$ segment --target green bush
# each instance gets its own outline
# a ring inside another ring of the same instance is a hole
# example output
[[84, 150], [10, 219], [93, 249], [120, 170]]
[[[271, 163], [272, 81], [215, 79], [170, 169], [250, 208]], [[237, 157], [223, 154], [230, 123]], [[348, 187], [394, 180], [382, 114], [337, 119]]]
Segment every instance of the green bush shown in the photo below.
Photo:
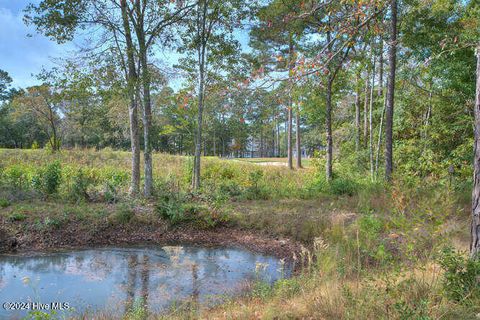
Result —
[[156, 206], [156, 210], [159, 215], [163, 218], [169, 221], [173, 224], [176, 224], [187, 220], [184, 209], [183, 205], [184, 199], [183, 194], [176, 192], [170, 192], [166, 191], [160, 196]]
[[353, 181], [349, 179], [341, 178], [340, 177], [332, 180], [330, 184], [330, 189], [332, 194], [337, 195], [347, 195], [352, 196], [357, 193], [358, 187], [358, 185]]
[[445, 271], [443, 277], [443, 288], [448, 298], [463, 304], [468, 304], [476, 302], [480, 299], [480, 259], [472, 259], [461, 253], [456, 251], [450, 247], [446, 247], [442, 251], [438, 261], [443, 270]]
[[10, 206], [11, 202], [6, 199], [2, 198], [0, 198], [0, 208], [5, 208], [9, 206]]
[[32, 184], [35, 189], [39, 191], [43, 194], [49, 196], [47, 195], [52, 195], [57, 193], [61, 182], [62, 175], [60, 161], [55, 161], [50, 164], [42, 168], [33, 176], [32, 180]]
[[3, 180], [5, 180], [6, 184], [12, 187], [17, 190], [25, 189], [27, 187], [29, 179], [29, 170], [26, 166], [18, 164], [19, 165], [13, 165], [6, 168], [3, 172]]
[[78, 171], [73, 175], [71, 187], [69, 191], [68, 198], [73, 201], [79, 201], [88, 200], [89, 196], [87, 192], [88, 188], [92, 183], [92, 179], [87, 176], [82, 169], [78, 169]]
[[114, 203], [118, 201], [121, 186], [123, 186], [128, 179], [128, 174], [118, 171], [120, 172], [111, 172], [105, 182], [104, 187], [104, 196], [106, 201], [110, 203]]

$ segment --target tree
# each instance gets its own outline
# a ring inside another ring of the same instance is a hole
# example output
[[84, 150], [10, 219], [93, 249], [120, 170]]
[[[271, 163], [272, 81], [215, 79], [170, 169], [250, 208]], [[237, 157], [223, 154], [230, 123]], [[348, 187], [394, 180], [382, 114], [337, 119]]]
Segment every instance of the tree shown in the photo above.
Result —
[[0, 70], [0, 102], [2, 102], [8, 99], [10, 95], [10, 91], [9, 88], [12, 82], [12, 79], [7, 72], [1, 69]]
[[247, 5], [244, 1], [236, 0], [217, 1], [209, 0], [199, 0], [192, 10], [186, 22], [184, 32], [182, 33], [183, 47], [180, 51], [184, 52], [195, 53], [195, 59], [187, 58], [183, 59], [183, 68], [190, 72], [193, 76], [191, 80], [196, 81], [197, 85], [197, 125], [195, 137], [195, 142], [194, 163], [192, 175], [192, 188], [196, 190], [200, 188], [200, 184], [202, 143], [202, 137], [205, 94], [208, 72], [210, 67], [218, 73], [227, 66], [231, 68], [236, 65], [236, 61], [231, 59], [238, 50], [238, 44], [233, 37], [233, 31], [235, 27], [240, 27], [241, 21], [244, 16], [243, 8]]
[[476, 71], [476, 89], [474, 111], [474, 164], [473, 162], [474, 170], [472, 201], [472, 211], [471, 232], [470, 255], [475, 258], [478, 258], [480, 253], [480, 42], [476, 49], [477, 66]]
[[[175, 6], [166, 1], [152, 0], [133, 0], [131, 9], [125, 0], [121, 0], [122, 12], [125, 31], [129, 27], [130, 21], [133, 26], [138, 46], [137, 50], [130, 53], [138, 52], [138, 58], [140, 62], [143, 105], [144, 153], [144, 196], [148, 197], [151, 196], [153, 184], [152, 142], [151, 131], [152, 125], [151, 83], [150, 68], [148, 58], [152, 47], [160, 36], [164, 35], [166, 29], [182, 20], [194, 5], [183, 1], [177, 1]], [[133, 44], [127, 40], [127, 52], [129, 45], [133, 47]]]
[[60, 123], [60, 118], [59, 114], [60, 110], [60, 101], [58, 96], [47, 83], [39, 86], [35, 86], [27, 88], [24, 94], [15, 97], [13, 102], [17, 115], [21, 116], [23, 114], [35, 115], [41, 125], [43, 131], [48, 138], [48, 142], [52, 151], [55, 152], [60, 149], [60, 142], [61, 142], [59, 129]]
[[389, 69], [387, 96], [386, 112], [385, 131], [386, 139], [385, 144], [385, 179], [391, 182], [393, 169], [393, 126], [394, 104], [395, 85], [396, 65], [397, 34], [397, 0], [392, 0], [391, 5], [390, 38], [388, 59]]
[[[285, 88], [288, 98], [286, 108], [286, 113], [287, 121], [286, 125], [287, 143], [287, 163], [289, 168], [293, 170], [293, 114], [295, 102], [293, 98], [293, 93], [295, 86], [295, 68], [297, 64], [299, 45], [305, 26], [305, 22], [301, 19], [291, 19], [291, 15], [295, 16], [301, 14], [301, 5], [303, 1], [298, 0], [287, 2], [279, 0], [274, 0], [260, 9], [257, 15], [258, 23], [251, 31], [251, 41], [250, 45], [256, 49], [258, 58], [260, 61], [260, 67], [268, 72], [287, 72], [288, 84]], [[301, 168], [301, 150], [300, 120], [299, 109], [297, 108], [295, 116], [296, 130], [297, 168]]]

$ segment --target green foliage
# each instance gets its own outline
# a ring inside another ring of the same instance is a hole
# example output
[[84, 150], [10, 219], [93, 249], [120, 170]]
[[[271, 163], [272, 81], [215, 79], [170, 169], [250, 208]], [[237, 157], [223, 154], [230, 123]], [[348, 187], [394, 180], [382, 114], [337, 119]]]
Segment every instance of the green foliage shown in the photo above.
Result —
[[480, 296], [480, 259], [471, 259], [467, 257], [463, 253], [455, 251], [450, 247], [446, 247], [442, 251], [438, 261], [444, 271], [443, 280], [443, 287], [447, 297], [457, 302], [464, 304], [478, 303]]
[[7, 199], [3, 198], [0, 198], [0, 208], [5, 208], [9, 206], [10, 206], [11, 202]]
[[18, 221], [23, 221], [27, 219], [27, 215], [25, 213], [18, 211], [14, 211], [8, 216], [8, 220], [13, 221], [11, 222]]
[[353, 181], [349, 179], [341, 178], [336, 178], [331, 181], [330, 185], [330, 189], [333, 194], [338, 195], [347, 195], [352, 196], [356, 193], [358, 188], [357, 184]]
[[92, 183], [92, 179], [86, 175], [84, 171], [80, 167], [77, 171], [73, 177], [71, 186], [69, 192], [68, 197], [70, 200], [78, 202], [79, 201], [88, 200], [89, 198], [88, 192], [87, 192], [89, 187]]
[[50, 164], [42, 168], [33, 176], [32, 181], [33, 188], [39, 191], [46, 196], [52, 195], [57, 193], [62, 179], [61, 166], [59, 161], [55, 161]]
[[255, 281], [252, 288], [251, 293], [252, 297], [254, 297], [260, 299], [266, 299], [271, 297], [273, 293], [273, 288], [268, 282], [262, 281]]

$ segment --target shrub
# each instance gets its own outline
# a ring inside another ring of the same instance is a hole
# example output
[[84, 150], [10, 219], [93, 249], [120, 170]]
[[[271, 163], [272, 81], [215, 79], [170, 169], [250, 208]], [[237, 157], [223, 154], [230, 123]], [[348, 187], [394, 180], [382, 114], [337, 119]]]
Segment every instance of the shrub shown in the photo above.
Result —
[[10, 206], [11, 202], [6, 199], [2, 198], [0, 198], [0, 208], [5, 208], [9, 206]]
[[58, 188], [61, 182], [62, 173], [60, 163], [59, 161], [55, 161], [50, 164], [42, 168], [37, 172], [32, 179], [32, 184], [35, 189], [39, 191], [45, 195], [52, 195], [58, 192]]
[[341, 178], [340, 177], [332, 180], [330, 184], [330, 189], [333, 195], [347, 195], [352, 196], [357, 193], [358, 188], [357, 184], [353, 181], [349, 179]]
[[156, 210], [161, 217], [169, 221], [173, 224], [176, 224], [186, 220], [185, 214], [183, 206], [183, 197], [180, 193], [170, 192], [167, 191], [159, 197], [159, 201], [158, 201], [156, 206]]
[[118, 201], [119, 195], [119, 190], [122, 185], [128, 180], [128, 176], [126, 173], [122, 172], [114, 172], [106, 179], [104, 187], [104, 196], [106, 201], [112, 203], [114, 203]]
[[230, 180], [225, 180], [227, 181], [221, 181], [218, 186], [217, 191], [219, 196], [226, 199], [234, 197], [238, 197], [242, 195], [242, 190], [238, 184], [234, 181]]
[[450, 247], [446, 247], [442, 251], [439, 259], [439, 263], [444, 271], [443, 280], [443, 287], [448, 298], [449, 298], [455, 301], [467, 304], [476, 300], [480, 299], [480, 260], [476, 259], [470, 259], [461, 253], [456, 251]]
[[3, 173], [4, 178], [6, 183], [15, 189], [19, 190], [23, 189], [27, 186], [28, 178], [28, 171], [26, 167], [22, 165], [13, 165], [6, 168]]
[[86, 175], [82, 169], [78, 169], [78, 170], [73, 177], [71, 187], [69, 191], [68, 198], [73, 201], [77, 201], [88, 200], [89, 198], [87, 191], [88, 187], [92, 184], [92, 180]]

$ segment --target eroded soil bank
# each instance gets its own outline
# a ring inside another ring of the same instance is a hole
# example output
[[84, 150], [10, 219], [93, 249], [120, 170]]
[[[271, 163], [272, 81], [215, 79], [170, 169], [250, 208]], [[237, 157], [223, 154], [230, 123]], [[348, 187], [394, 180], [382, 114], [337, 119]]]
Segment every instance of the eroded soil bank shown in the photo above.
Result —
[[[299, 251], [301, 243], [285, 238], [270, 236], [256, 230], [247, 230], [227, 224], [207, 229], [199, 228], [193, 225], [172, 226], [167, 222], [156, 216], [148, 206], [135, 208], [135, 215], [127, 222], [118, 222], [111, 218], [117, 209], [115, 205], [104, 206], [100, 210], [103, 214], [91, 213], [79, 215], [70, 215], [61, 220], [65, 214], [58, 204], [49, 203], [38, 206], [34, 203], [30, 203], [27, 207], [31, 211], [27, 212], [14, 208], [7, 208], [1, 209], [0, 222], [0, 253], [18, 253], [77, 248], [90, 248], [100, 246], [155, 244], [163, 245], [182, 244], [197, 245], [201, 246], [236, 247], [289, 260], [293, 258], [293, 253]], [[88, 209], [96, 213], [98, 208], [92, 209], [90, 205]]]

